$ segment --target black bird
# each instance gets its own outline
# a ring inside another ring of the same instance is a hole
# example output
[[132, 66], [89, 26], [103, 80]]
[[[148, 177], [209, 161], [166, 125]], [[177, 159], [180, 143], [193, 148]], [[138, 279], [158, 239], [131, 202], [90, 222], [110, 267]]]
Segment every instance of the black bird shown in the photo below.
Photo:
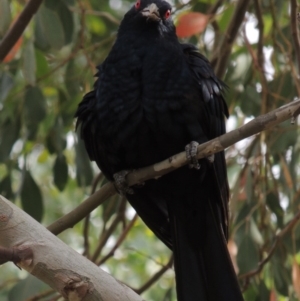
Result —
[[[95, 161], [106, 177], [112, 182], [115, 178], [131, 204], [151, 230], [174, 252], [178, 301], [239, 301], [243, 299], [225, 242], [228, 237], [228, 205], [229, 193], [224, 153], [220, 152], [211, 157], [197, 161], [193, 150], [196, 144], [205, 142], [225, 133], [224, 117], [228, 115], [228, 110], [222, 94], [225, 86], [215, 75], [207, 59], [192, 45], [179, 43], [171, 16], [171, 5], [163, 0], [137, 0], [134, 6], [125, 14], [118, 31], [117, 39], [108, 56], [98, 68], [97, 78], [93, 90], [85, 95], [77, 110], [76, 117], [90, 159]], [[149, 180], [143, 186], [129, 188], [120, 180], [125, 175], [121, 171], [141, 168], [156, 163], [182, 151], [186, 145], [192, 168], [183, 167], [156, 180]]]

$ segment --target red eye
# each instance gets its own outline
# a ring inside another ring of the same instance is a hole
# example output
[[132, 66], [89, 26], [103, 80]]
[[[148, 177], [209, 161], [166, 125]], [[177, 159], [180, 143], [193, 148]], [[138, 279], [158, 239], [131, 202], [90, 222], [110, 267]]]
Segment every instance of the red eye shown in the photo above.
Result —
[[170, 9], [169, 11], [168, 9], [165, 13], [164, 18], [167, 19], [170, 17], [171, 13]]
[[137, 0], [135, 4], [135, 8], [138, 9], [139, 9], [141, 4], [141, 0]]

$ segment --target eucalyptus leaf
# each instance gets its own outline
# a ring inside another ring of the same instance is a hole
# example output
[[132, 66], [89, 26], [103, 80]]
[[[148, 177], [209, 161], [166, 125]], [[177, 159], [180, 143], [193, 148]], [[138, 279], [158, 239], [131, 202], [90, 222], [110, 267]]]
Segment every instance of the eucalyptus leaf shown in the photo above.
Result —
[[15, 120], [8, 119], [3, 122], [0, 127], [0, 162], [3, 162], [8, 159], [9, 156], [11, 151], [14, 144], [18, 138], [20, 130], [20, 119], [18, 115], [16, 115], [14, 119]]
[[27, 88], [25, 95], [23, 110], [23, 113], [25, 121], [28, 131], [28, 139], [30, 140], [34, 139], [35, 136], [37, 132], [39, 123], [45, 118], [46, 114], [46, 102], [43, 94], [40, 88], [36, 86], [37, 87], [31, 87]]
[[23, 181], [21, 191], [20, 193], [22, 206], [25, 212], [26, 212], [39, 222], [41, 222], [44, 211], [43, 198], [40, 189], [33, 178], [30, 172], [26, 170], [23, 175]]
[[8, 199], [8, 200], [12, 200], [13, 198], [12, 184], [11, 180], [11, 176], [12, 175], [8, 174], [1, 180], [0, 185], [0, 195], [1, 195]]
[[3, 102], [6, 98], [11, 89], [13, 88], [14, 84], [14, 80], [12, 76], [7, 72], [1, 72], [0, 70], [0, 103]]
[[55, 160], [55, 162], [53, 168], [54, 179], [54, 183], [59, 190], [62, 191], [63, 191], [67, 183], [68, 179], [68, 166], [66, 158], [63, 154], [58, 154]]
[[11, 15], [10, 4], [8, 0], [0, 0], [0, 39], [2, 38], [7, 31], [10, 25], [11, 21]]
[[26, 44], [23, 55], [23, 71], [25, 80], [31, 85], [34, 85], [36, 80], [36, 66], [35, 53], [33, 44], [31, 40], [29, 40]]
[[13, 286], [9, 292], [8, 297], [8, 301], [23, 301], [27, 300], [33, 296], [50, 289], [48, 285], [44, 283], [40, 280], [33, 276], [29, 274], [25, 279], [21, 280], [15, 285]]
[[64, 29], [61, 21], [57, 13], [52, 10], [47, 8], [45, 5], [41, 5], [36, 17], [35, 32], [35, 38], [36, 44], [39, 48], [43, 50], [48, 50], [49, 46], [57, 50], [61, 49], [65, 45], [65, 40]]
[[250, 234], [246, 232], [238, 247], [237, 261], [239, 269], [239, 273], [241, 274], [249, 272], [255, 269], [257, 266], [259, 262], [259, 255], [258, 248], [256, 244]]
[[78, 140], [76, 144], [75, 143], [76, 161], [76, 176], [77, 182], [79, 186], [86, 186], [91, 185], [93, 178], [93, 172], [92, 170], [90, 161], [87, 153], [84, 146], [84, 143], [79, 137]]

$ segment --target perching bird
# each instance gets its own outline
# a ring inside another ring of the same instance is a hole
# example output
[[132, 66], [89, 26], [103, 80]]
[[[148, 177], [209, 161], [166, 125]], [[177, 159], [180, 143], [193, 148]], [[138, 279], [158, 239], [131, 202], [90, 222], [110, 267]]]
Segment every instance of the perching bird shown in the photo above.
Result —
[[[229, 194], [224, 153], [220, 152], [209, 158], [202, 159], [198, 162], [195, 158], [195, 146], [225, 133], [224, 117], [229, 115], [223, 96], [224, 84], [215, 76], [207, 59], [192, 45], [179, 43], [172, 20], [170, 4], [162, 0], [138, 0], [135, 4], [125, 15], [121, 23], [115, 44], [104, 62], [99, 66], [94, 90], [85, 95], [77, 110], [76, 117], [90, 159], [95, 161], [106, 177], [112, 181], [116, 178], [119, 187], [148, 227], [174, 252], [177, 293], [178, 301], [239, 301], [243, 299], [225, 242], [228, 237], [228, 204]], [[126, 173], [121, 171], [136, 169], [154, 164], [184, 150], [186, 145], [192, 168], [183, 167], [156, 180], [149, 180], [142, 186], [128, 188], [122, 181]]]

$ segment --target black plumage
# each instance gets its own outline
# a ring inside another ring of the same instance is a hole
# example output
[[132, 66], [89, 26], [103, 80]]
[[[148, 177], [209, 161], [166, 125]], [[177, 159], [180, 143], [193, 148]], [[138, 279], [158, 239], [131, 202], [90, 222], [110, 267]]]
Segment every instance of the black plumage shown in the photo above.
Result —
[[[171, 7], [167, 2], [160, 0], [138, 0], [134, 6], [127, 12], [120, 26], [116, 42], [108, 56], [98, 69], [94, 90], [85, 95], [77, 110], [78, 123], [90, 159], [95, 161], [108, 179], [113, 181], [113, 175], [120, 171], [140, 168], [156, 163], [184, 150], [185, 145], [193, 141], [202, 143], [225, 133], [224, 116], [228, 116], [228, 110], [223, 97], [224, 84], [215, 76], [207, 59], [191, 44], [179, 44], [170, 15]], [[228, 205], [229, 193], [224, 152], [216, 154], [212, 163], [207, 159], [198, 160], [201, 166], [199, 170], [183, 167], [157, 180], [148, 180], [143, 187], [133, 187], [134, 194], [127, 194], [128, 200], [151, 230], [174, 252], [178, 301], [227, 300], [238, 301], [243, 300], [227, 249], [226, 242], [228, 235]]]

